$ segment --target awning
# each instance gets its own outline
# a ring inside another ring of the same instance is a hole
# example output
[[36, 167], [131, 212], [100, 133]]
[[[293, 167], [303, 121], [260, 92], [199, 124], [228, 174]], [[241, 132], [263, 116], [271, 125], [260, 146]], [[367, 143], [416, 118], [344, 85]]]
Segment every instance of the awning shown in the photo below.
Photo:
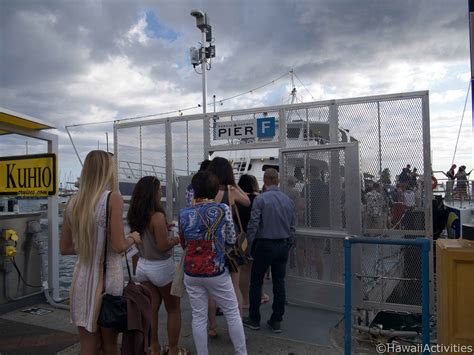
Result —
[[0, 123], [5, 123], [12, 127], [11, 131], [4, 130], [0, 130], [0, 135], [18, 133], [14, 131], [16, 127], [17, 128], [22, 130], [26, 130], [37, 131], [45, 129], [52, 129], [56, 127], [48, 124], [41, 120], [22, 114], [0, 107]]

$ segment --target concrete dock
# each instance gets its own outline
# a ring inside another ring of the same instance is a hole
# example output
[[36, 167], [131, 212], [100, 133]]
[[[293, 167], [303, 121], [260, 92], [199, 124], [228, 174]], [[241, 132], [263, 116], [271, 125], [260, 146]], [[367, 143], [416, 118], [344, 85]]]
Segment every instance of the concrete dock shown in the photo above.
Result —
[[[333, 312], [300, 307], [293, 305], [287, 305], [282, 328], [282, 333], [274, 334], [265, 324], [271, 313], [271, 300], [267, 303], [262, 305], [262, 326], [260, 330], [256, 331], [245, 328], [248, 354], [292, 354], [296, 355], [311, 354], [342, 354], [342, 349], [336, 325], [341, 324], [342, 314]], [[55, 354], [68, 355], [79, 354], [80, 350], [76, 328], [69, 323], [69, 311], [51, 307], [38, 296], [34, 304], [27, 304], [25, 301], [23, 306], [11, 311], [0, 310], [0, 351], [1, 355], [12, 354]], [[224, 316], [218, 316], [218, 338], [209, 340], [209, 354], [233, 354], [233, 348], [226, 329], [226, 324]], [[182, 315], [182, 325], [180, 345], [190, 350], [191, 354], [195, 354], [191, 325], [191, 308], [186, 295], [181, 301]], [[159, 315], [159, 338], [162, 345], [167, 344], [166, 325], [166, 313], [163, 305]], [[265, 286], [267, 293], [271, 295], [271, 281], [267, 281]]]

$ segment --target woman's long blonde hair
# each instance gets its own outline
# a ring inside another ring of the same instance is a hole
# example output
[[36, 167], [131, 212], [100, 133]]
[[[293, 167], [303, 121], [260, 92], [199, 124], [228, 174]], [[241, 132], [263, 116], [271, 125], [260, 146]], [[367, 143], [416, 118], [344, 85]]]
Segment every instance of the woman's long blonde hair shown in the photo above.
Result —
[[102, 194], [107, 189], [112, 191], [116, 190], [117, 180], [114, 165], [114, 160], [111, 154], [101, 150], [95, 150], [88, 153], [84, 163], [80, 178], [80, 185], [78, 193], [71, 198], [72, 212], [71, 230], [76, 248], [78, 254], [83, 261], [90, 261], [95, 247], [97, 226], [95, 213], [97, 205]]

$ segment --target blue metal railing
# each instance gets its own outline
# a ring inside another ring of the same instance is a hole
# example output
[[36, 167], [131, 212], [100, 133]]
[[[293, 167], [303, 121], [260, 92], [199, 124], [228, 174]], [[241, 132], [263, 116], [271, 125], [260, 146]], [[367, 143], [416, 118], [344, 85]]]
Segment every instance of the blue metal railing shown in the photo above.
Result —
[[[422, 267], [422, 337], [423, 349], [430, 349], [429, 348], [429, 284], [429, 262], [430, 240], [425, 238], [417, 238], [413, 240], [399, 240], [387, 239], [383, 240], [370, 238], [358, 237], [346, 237], [344, 241], [344, 256], [345, 300], [345, 328], [344, 343], [345, 355], [351, 355], [352, 327], [352, 263], [352, 257], [351, 252], [353, 244], [368, 244], [391, 245], [397, 245], [402, 246], [407, 245], [419, 247], [421, 249]], [[423, 354], [431, 353], [427, 350]]]

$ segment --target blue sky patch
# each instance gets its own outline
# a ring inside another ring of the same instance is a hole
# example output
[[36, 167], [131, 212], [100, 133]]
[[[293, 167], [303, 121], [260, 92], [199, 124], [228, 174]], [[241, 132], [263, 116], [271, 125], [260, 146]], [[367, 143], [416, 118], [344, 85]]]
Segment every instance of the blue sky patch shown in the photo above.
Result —
[[167, 40], [171, 42], [177, 39], [178, 34], [171, 29], [166, 27], [162, 23], [161, 24], [153, 11], [150, 10], [145, 12], [145, 19], [147, 24], [146, 31], [147, 36], [151, 38], [162, 38]]

